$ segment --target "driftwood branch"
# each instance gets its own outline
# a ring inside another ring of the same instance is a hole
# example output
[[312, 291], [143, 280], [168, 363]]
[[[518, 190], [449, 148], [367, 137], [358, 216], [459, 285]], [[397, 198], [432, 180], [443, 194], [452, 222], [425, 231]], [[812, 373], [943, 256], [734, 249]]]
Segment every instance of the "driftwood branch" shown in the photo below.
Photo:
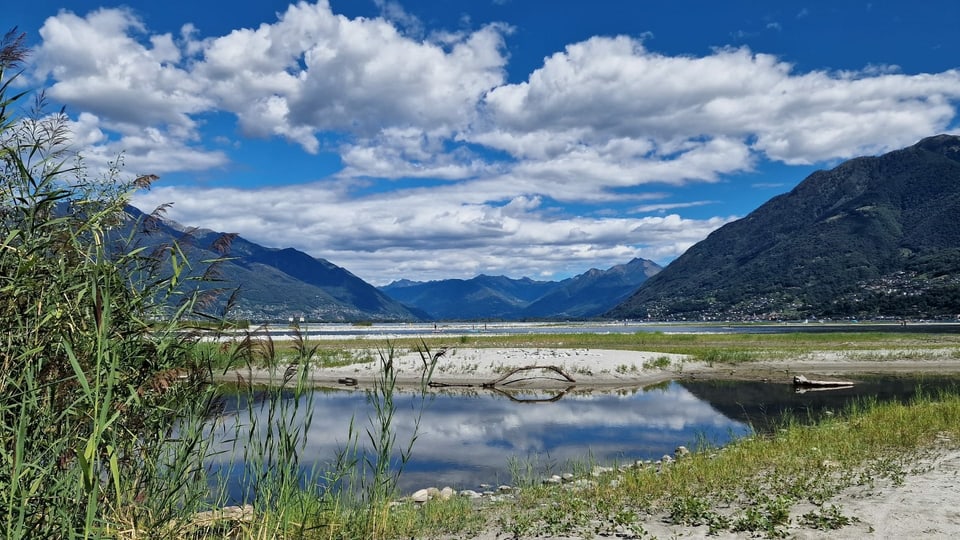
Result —
[[550, 365], [542, 366], [533, 365], [531, 366], [527, 366], [515, 368], [510, 371], [498, 379], [482, 384], [482, 387], [487, 388], [492, 388], [502, 384], [511, 384], [503, 382], [519, 372], [540, 369], [552, 371], [558, 374], [571, 384], [577, 382], [573, 378], [558, 367]]
[[536, 378], [545, 378], [541, 376], [528, 377], [520, 379], [508, 380], [518, 373], [527, 371], [538, 370], [548, 370], [560, 375], [563, 379], [571, 384], [567, 391], [572, 387], [576, 380], [557, 366], [549, 365], [532, 365], [512, 369], [498, 379], [478, 384], [468, 383], [446, 383], [438, 381], [431, 381], [427, 386], [437, 388], [460, 387], [467, 388], [479, 386], [483, 388], [491, 389], [495, 389], [499, 386], [504, 386], [524, 380]]
[[476, 384], [466, 383], [447, 383], [435, 381], [430, 381], [428, 384], [429, 387], [434, 388], [441, 388], [456, 387], [471, 388], [477, 386]]
[[849, 387], [854, 385], [854, 382], [850, 381], [835, 381], [811, 380], [802, 375], [798, 375], [793, 378], [793, 386], [800, 388], [826, 388]]

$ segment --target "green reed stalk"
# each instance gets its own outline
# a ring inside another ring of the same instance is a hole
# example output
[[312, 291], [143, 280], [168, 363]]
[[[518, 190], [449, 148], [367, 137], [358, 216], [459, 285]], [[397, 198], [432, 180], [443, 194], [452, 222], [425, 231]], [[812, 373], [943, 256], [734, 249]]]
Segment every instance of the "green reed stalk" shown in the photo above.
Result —
[[196, 336], [186, 331], [183, 320], [194, 313], [201, 288], [176, 245], [150, 254], [131, 240], [139, 227], [125, 211], [132, 191], [155, 179], [149, 175], [130, 182], [121, 180], [118, 165], [97, 181], [88, 179], [81, 160], [70, 154], [67, 116], [44, 114], [42, 94], [31, 116], [14, 116], [13, 105], [26, 94], [10, 94], [16, 70], [26, 55], [22, 36], [10, 32], [0, 40], [0, 328], [4, 329], [0, 360], [0, 517], [6, 538], [66, 538], [139, 537], [165, 530], [174, 537], [206, 499], [207, 490], [201, 464], [206, 447], [197, 428], [212, 403], [201, 358], [195, 354]]

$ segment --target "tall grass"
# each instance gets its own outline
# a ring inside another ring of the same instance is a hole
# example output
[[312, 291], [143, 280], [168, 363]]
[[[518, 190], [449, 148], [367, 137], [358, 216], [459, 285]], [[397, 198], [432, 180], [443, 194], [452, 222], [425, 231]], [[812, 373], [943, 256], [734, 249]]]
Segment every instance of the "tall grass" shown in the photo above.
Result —
[[104, 178], [88, 179], [83, 164], [68, 152], [67, 117], [63, 114], [45, 114], [41, 93], [29, 115], [15, 113], [26, 94], [12, 94], [12, 84], [27, 53], [22, 36], [11, 31], [0, 42], [0, 326], [4, 330], [0, 352], [0, 520], [8, 538], [84, 538], [137, 535], [137, 531], [162, 530], [182, 521], [205, 503], [206, 479], [201, 464], [208, 445], [199, 428], [214, 401], [208, 385], [209, 369], [191, 351], [196, 336], [184, 331], [184, 318], [199, 311], [204, 292], [187, 272], [183, 254], [175, 245], [149, 250], [132, 242], [132, 233], [144, 223], [134, 223], [124, 210], [133, 190], [147, 186], [156, 177], [146, 176], [123, 182], [116, 166]]
[[[373, 452], [360, 451], [357, 432], [329, 470], [304, 470], [300, 462], [314, 410], [307, 376], [311, 363], [343, 361], [307, 343], [297, 331], [292, 345], [280, 351], [268, 337], [256, 341], [249, 332], [234, 342], [200, 342], [200, 329], [216, 338], [235, 297], [218, 288], [213, 268], [193, 268], [180, 245], [150, 243], [149, 235], [165, 207], [136, 222], [126, 211], [132, 193], [157, 179], [149, 175], [123, 181], [120, 158], [102, 178], [90, 179], [81, 159], [69, 153], [66, 115], [45, 113], [41, 93], [29, 115], [14, 111], [27, 94], [11, 92], [26, 53], [23, 36], [11, 31], [0, 42], [0, 327], [4, 330], [0, 343], [0, 527], [8, 538], [115, 538], [292, 537], [371, 538], [417, 530], [423, 520], [441, 522], [434, 513], [388, 512], [400, 472], [410, 458], [416, 435], [403, 445], [396, 460], [394, 349], [380, 352], [381, 379], [367, 397], [374, 410], [365, 432]], [[210, 382], [214, 364], [221, 368], [261, 365], [284, 369], [281, 384], [265, 388], [243, 383], [244, 416], [230, 436], [241, 469], [243, 493], [231, 502], [224, 478], [210, 480], [209, 467], [223, 457], [213, 443], [225, 400], [221, 390]], [[442, 351], [433, 353], [424, 342], [420, 411], [427, 400], [427, 385]], [[361, 485], [359, 493], [342, 489], [354, 477]], [[213, 247], [225, 253], [231, 238], [228, 234]], [[223, 507], [234, 502], [250, 505], [235, 512]]]

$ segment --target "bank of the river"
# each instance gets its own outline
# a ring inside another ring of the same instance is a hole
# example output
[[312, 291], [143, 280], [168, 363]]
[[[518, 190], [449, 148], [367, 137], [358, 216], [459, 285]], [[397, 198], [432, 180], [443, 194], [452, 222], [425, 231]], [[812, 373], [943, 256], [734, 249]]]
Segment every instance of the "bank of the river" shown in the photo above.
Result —
[[[702, 524], [674, 523], [669, 511], [629, 524], [617, 524], [615, 517], [604, 522], [595, 515], [584, 533], [515, 535], [499, 526], [490, 526], [469, 535], [448, 535], [443, 539], [470, 538], [477, 540], [535, 539], [542, 540], [582, 540], [599, 536], [589, 532], [589, 528], [610, 531], [598, 537], [633, 538], [735, 539], [763, 537], [779, 537], [801, 539], [857, 540], [866, 538], [885, 539], [951, 539], [960, 537], [960, 450], [955, 448], [956, 441], [942, 441], [954, 445], [953, 449], [934, 450], [905, 464], [906, 475], [873, 479], [843, 489], [822, 505], [803, 501], [789, 508], [781, 524], [766, 530], [762, 524], [764, 508], [758, 508], [758, 530], [735, 531], [711, 526], [709, 513], [717, 509], [703, 508]], [[721, 510], [732, 515], [738, 509], [736, 504], [724, 504]], [[588, 506], [596, 502], [587, 500]]]

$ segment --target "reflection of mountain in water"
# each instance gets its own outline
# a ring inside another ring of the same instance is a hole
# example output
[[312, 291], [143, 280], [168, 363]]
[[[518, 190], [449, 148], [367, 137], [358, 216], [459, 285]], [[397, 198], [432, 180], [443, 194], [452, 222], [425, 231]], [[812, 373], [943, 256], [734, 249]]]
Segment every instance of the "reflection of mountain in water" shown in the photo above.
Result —
[[958, 388], [960, 379], [947, 377], [887, 377], [867, 376], [852, 379], [858, 384], [851, 388], [842, 388], [802, 393], [797, 393], [791, 384], [754, 381], [684, 381], [679, 383], [695, 396], [707, 403], [728, 418], [747, 423], [760, 432], [769, 432], [782, 422], [785, 416], [792, 413], [800, 422], [820, 418], [826, 411], [841, 412], [850, 404], [859, 399], [875, 399], [881, 402], [894, 400], [907, 401], [916, 395], [918, 389], [930, 393], [935, 393], [942, 389]]

